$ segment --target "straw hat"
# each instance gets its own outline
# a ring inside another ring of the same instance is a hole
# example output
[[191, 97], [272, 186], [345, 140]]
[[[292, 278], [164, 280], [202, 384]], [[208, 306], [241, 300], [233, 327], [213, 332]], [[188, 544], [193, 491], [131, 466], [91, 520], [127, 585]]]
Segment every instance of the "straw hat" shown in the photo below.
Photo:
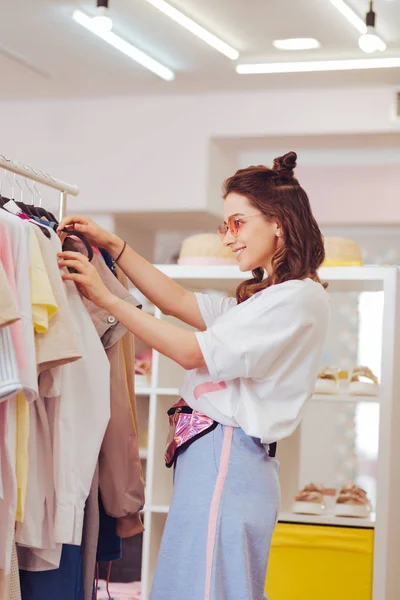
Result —
[[324, 237], [325, 255], [323, 266], [327, 267], [332, 266], [362, 266], [363, 264], [361, 249], [355, 241], [338, 237]]
[[220, 239], [218, 234], [208, 233], [193, 235], [185, 239], [182, 243], [178, 264], [183, 265], [222, 265], [237, 264], [236, 258], [233, 252], [228, 247], [224, 246]]

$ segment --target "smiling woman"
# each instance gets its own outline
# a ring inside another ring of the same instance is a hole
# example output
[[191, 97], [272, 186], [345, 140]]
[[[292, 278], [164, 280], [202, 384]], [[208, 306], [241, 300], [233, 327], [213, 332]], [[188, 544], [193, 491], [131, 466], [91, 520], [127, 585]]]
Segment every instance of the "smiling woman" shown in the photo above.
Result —
[[73, 267], [77, 272], [64, 274], [64, 279], [74, 280], [85, 295], [102, 307], [149, 345], [187, 369], [180, 393], [182, 398], [168, 412], [171, 427], [167, 451], [167, 465], [175, 467], [174, 492], [164, 532], [150, 600], [187, 600], [189, 572], [191, 600], [262, 600], [271, 540], [279, 508], [278, 464], [275, 458], [276, 442], [292, 434], [299, 423], [303, 406], [313, 393], [328, 322], [329, 310], [327, 295], [317, 276], [317, 270], [324, 257], [322, 237], [311, 210], [307, 195], [293, 176], [297, 155], [291, 152], [274, 160], [273, 168], [251, 167], [239, 171], [225, 182], [224, 201], [225, 222], [218, 230], [224, 245], [235, 252], [241, 271], [253, 270], [253, 279], [240, 283], [235, 299], [189, 292], [155, 268], [117, 237], [104, 231], [87, 217], [70, 217], [60, 224], [84, 233], [90, 242], [106, 248], [138, 289], [165, 314], [171, 315], [197, 328], [194, 333], [148, 315], [110, 294], [86, 258], [65, 252], [60, 255], [60, 266]]
[[[222, 241], [236, 253], [241, 271], [252, 271], [254, 278], [240, 285], [236, 293], [238, 304], [255, 293], [272, 285], [294, 279], [303, 279], [307, 277], [319, 282], [317, 270], [322, 263], [325, 255], [322, 235], [313, 215], [307, 195], [293, 174], [297, 158], [296, 153], [290, 152], [283, 156], [276, 158], [272, 170], [264, 166], [252, 166], [238, 171], [225, 182], [224, 197], [224, 207], [225, 223], [218, 228]], [[265, 270], [269, 276], [265, 278]]]

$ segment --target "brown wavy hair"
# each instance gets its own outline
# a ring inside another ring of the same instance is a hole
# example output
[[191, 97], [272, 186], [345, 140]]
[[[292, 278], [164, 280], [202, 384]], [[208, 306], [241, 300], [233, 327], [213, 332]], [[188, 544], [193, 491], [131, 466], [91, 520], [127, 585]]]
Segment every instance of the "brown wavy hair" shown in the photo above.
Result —
[[279, 245], [272, 259], [272, 271], [265, 279], [263, 267], [252, 270], [253, 278], [241, 283], [236, 290], [237, 303], [241, 303], [257, 292], [275, 284], [291, 280], [310, 277], [321, 284], [317, 271], [325, 257], [323, 237], [312, 212], [308, 196], [293, 174], [297, 161], [297, 154], [292, 151], [283, 156], [275, 158], [272, 170], [265, 166], [253, 166], [239, 170], [224, 182], [223, 196], [224, 200], [231, 193], [239, 194], [247, 198], [252, 206], [260, 211], [267, 220], [276, 219], [279, 223], [283, 233]]

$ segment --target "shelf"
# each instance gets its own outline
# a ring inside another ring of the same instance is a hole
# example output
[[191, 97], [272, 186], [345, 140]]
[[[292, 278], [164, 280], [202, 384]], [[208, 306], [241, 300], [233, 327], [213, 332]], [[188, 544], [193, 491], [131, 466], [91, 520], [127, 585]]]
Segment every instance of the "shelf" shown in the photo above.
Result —
[[336, 517], [335, 515], [329, 513], [319, 516], [315, 515], [297, 514], [289, 512], [280, 512], [278, 520], [279, 522], [294, 523], [331, 526], [341, 527], [364, 528], [375, 528], [375, 513], [372, 512], [369, 519], [361, 518]]
[[157, 388], [153, 390], [152, 388], [136, 388], [135, 393], [138, 396], [148, 396], [154, 391], [157, 395], [172, 396], [178, 396], [179, 394], [179, 388]]
[[144, 512], [151, 513], [167, 514], [169, 511], [169, 505], [159, 505], [147, 506], [147, 504], [144, 508]]
[[148, 449], [146, 448], [140, 448], [139, 451], [139, 455], [140, 459], [147, 460], [148, 456]]
[[151, 393], [151, 388], [135, 388], [135, 395], [138, 396], [149, 396]]
[[[325, 525], [341, 527], [375, 528], [375, 513], [371, 513], [370, 519], [360, 518], [337, 517], [334, 515], [329, 513], [321, 516], [296, 514], [288, 512], [281, 512], [277, 521], [282, 522], [321, 525]], [[146, 505], [144, 508], [144, 512], [153, 513], [163, 513], [165, 514], [169, 512], [169, 505]]]
[[[195, 289], [205, 289], [226, 290], [237, 285], [241, 281], [252, 277], [251, 272], [241, 272], [238, 266], [234, 265], [209, 266], [189, 265], [177, 265], [154, 265], [160, 270], [174, 280], [178, 280], [188, 287]], [[324, 267], [319, 270], [320, 279], [329, 283], [329, 291], [375, 291], [382, 290], [384, 282], [395, 278], [398, 271], [397, 267], [364, 266], [366, 267]]]
[[311, 401], [317, 403], [346, 403], [357, 404], [366, 402], [371, 403], [379, 403], [381, 399], [377, 396], [363, 396], [351, 395], [344, 393], [339, 394], [313, 394]]
[[156, 391], [157, 395], [172, 396], [178, 396], [179, 394], [179, 388], [157, 388]]

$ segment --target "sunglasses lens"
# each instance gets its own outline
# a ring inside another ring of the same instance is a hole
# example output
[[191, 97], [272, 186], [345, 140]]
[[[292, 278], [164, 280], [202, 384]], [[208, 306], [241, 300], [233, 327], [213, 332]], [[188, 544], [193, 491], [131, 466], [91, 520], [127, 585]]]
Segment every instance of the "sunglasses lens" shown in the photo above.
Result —
[[224, 239], [228, 230], [227, 226], [225, 225], [219, 225], [217, 229], [219, 235], [222, 241]]
[[237, 237], [238, 236], [238, 232], [237, 221], [235, 218], [231, 218], [230, 220], [229, 218], [229, 228], [231, 233], [233, 237]]

